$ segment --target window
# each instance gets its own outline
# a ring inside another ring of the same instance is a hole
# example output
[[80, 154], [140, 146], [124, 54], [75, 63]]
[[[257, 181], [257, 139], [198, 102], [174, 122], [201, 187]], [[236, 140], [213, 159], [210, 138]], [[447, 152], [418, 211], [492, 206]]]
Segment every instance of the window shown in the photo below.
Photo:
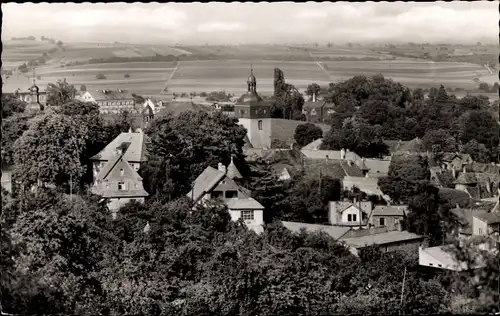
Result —
[[124, 176], [124, 169], [120, 169], [120, 175], [123, 176]]
[[437, 265], [440, 267], [442, 267], [442, 265], [440, 264]]
[[348, 222], [351, 222], [352, 220], [352, 215], [350, 214], [348, 214]]
[[137, 190], [138, 188], [138, 184], [136, 182], [135, 187]]
[[240, 115], [243, 116], [245, 115], [245, 110], [241, 109], [240, 111]]
[[118, 190], [125, 190], [125, 183], [123, 182], [119, 182], [118, 185]]
[[310, 113], [310, 115], [314, 115], [312, 116], [317, 115], [317, 113], [315, 109], [312, 109]]
[[236, 198], [237, 196], [237, 191], [226, 191], [225, 193], [225, 197], [228, 198]]
[[479, 228], [479, 235], [482, 235], [482, 230], [483, 229]]
[[110, 188], [109, 187], [109, 184], [106, 184], [106, 189]]
[[429, 263], [430, 266], [433, 266], [433, 263]]
[[259, 120], [258, 123], [258, 129], [261, 130], [263, 129], [262, 124], [262, 120]]
[[245, 211], [241, 211], [241, 216], [243, 220], [254, 220], [254, 211], [250, 211], [246, 210]]
[[357, 215], [355, 214], [352, 215], [353, 220], [352, 221], [356, 222], [357, 220]]
[[385, 218], [380, 218], [379, 221], [380, 226], [385, 226]]
[[221, 191], [213, 191], [211, 194], [211, 198], [222, 198], [223, 196], [223, 192]]

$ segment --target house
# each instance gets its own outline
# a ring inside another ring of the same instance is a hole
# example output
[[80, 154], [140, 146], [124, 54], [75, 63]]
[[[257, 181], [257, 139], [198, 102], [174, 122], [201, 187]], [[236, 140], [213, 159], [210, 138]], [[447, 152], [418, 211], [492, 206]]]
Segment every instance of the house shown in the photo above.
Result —
[[489, 243], [490, 248], [497, 248], [500, 241], [500, 214], [496, 212], [485, 213], [473, 215], [472, 222], [472, 231], [473, 235], [482, 236], [488, 237], [490, 244]]
[[125, 90], [120, 89], [116, 90], [103, 89], [90, 92], [91, 91], [86, 91], [77, 97], [78, 100], [85, 102], [93, 102], [98, 104], [100, 112], [104, 114], [111, 113], [118, 113], [122, 111], [128, 111], [132, 113], [140, 112], [143, 108], [136, 108], [135, 99], [131, 93]]
[[44, 108], [47, 104], [46, 105], [47, 98], [46, 85], [35, 84], [35, 79], [36, 77], [34, 73], [30, 81], [28, 77], [18, 78], [15, 80], [2, 80], [2, 93], [12, 95], [24, 102], [29, 103], [33, 102], [38, 103]]
[[153, 115], [158, 113], [166, 106], [167, 102], [162, 100], [158, 100], [153, 98], [146, 98], [143, 104], [143, 109], [147, 107], [151, 108]]
[[264, 207], [257, 201], [250, 196], [251, 192], [237, 184], [234, 180], [243, 177], [236, 167], [232, 158], [231, 163], [226, 167], [220, 162], [217, 169], [208, 166], [195, 180], [191, 191], [186, 195], [191, 199], [195, 205], [211, 199], [221, 199], [228, 208], [232, 220], [236, 221], [242, 218], [248, 227], [258, 233], [263, 232], [263, 223], [264, 225], [263, 215]]
[[[382, 251], [404, 251], [410, 254], [417, 254], [419, 248], [422, 244], [424, 240], [424, 236], [419, 235], [405, 231], [395, 230], [397, 231], [391, 231], [375, 234], [367, 234], [363, 236], [346, 238], [341, 239], [350, 249], [350, 250], [354, 255], [358, 255], [360, 249], [370, 246], [378, 245]], [[371, 232], [368, 229], [367, 233]]]
[[338, 240], [344, 236], [352, 228], [344, 226], [337, 226], [323, 225], [303, 223], [282, 221], [283, 226], [295, 233], [299, 233], [303, 231], [310, 233], [314, 233], [323, 232], [327, 234], [334, 239]]
[[401, 230], [402, 228], [403, 222], [408, 212], [408, 206], [404, 205], [391, 205], [387, 206], [377, 205], [373, 210], [370, 220], [370, 223], [375, 227], [387, 226], [389, 230]]
[[98, 172], [91, 191], [95, 194], [100, 195], [108, 200], [108, 207], [111, 212], [114, 219], [116, 218], [118, 210], [124, 205], [131, 201], [136, 201], [144, 203], [145, 199], [149, 194], [144, 189], [142, 179], [132, 165], [126, 160], [127, 152], [130, 147], [131, 143], [125, 143], [114, 153], [114, 157], [110, 158]]
[[353, 190], [355, 186], [362, 192], [366, 193], [368, 195], [372, 195], [379, 196], [387, 202], [391, 202], [390, 197], [382, 192], [378, 184], [378, 177], [363, 177], [345, 176], [342, 181], [345, 190]]
[[455, 249], [453, 245], [442, 245], [444, 246], [428, 247], [419, 247], [419, 265], [421, 266], [439, 269], [455, 271], [467, 271], [473, 269], [477, 269], [482, 267], [485, 265], [484, 260], [478, 257], [476, 258], [476, 262], [471, 265], [464, 261], [458, 259], [455, 253]]
[[498, 174], [485, 173], [471, 172], [467, 172], [465, 166], [462, 171], [455, 181], [455, 189], [463, 191], [469, 193], [470, 196], [475, 199], [480, 199], [487, 198], [495, 196], [500, 184], [500, 175]]
[[473, 217], [479, 215], [488, 213], [488, 210], [479, 208], [475, 209], [467, 208], [456, 208], [449, 210], [452, 216], [452, 220], [455, 224], [455, 227], [452, 232], [452, 235], [456, 236], [460, 238], [470, 238], [473, 234]]
[[120, 134], [102, 150], [97, 154], [90, 158], [93, 163], [93, 169], [95, 177], [105, 165], [109, 161], [113, 159], [123, 151], [123, 148], [127, 148], [124, 154], [124, 158], [132, 167], [136, 171], [138, 171], [142, 163], [147, 161], [147, 144], [149, 143], [149, 139], [139, 128], [136, 132], [129, 131], [129, 132]]
[[439, 188], [454, 188], [455, 186], [456, 174], [457, 173], [455, 169], [448, 170], [444, 170], [440, 167], [436, 167], [430, 167], [431, 181], [431, 183], [435, 186]]
[[452, 153], [443, 153], [439, 155], [438, 154], [437, 160], [441, 162], [441, 168], [445, 170], [462, 170], [464, 166], [473, 163], [472, 157], [468, 154]]
[[326, 176], [336, 179], [343, 180], [346, 176], [357, 177], [362, 177], [363, 173], [355, 163], [349, 160], [345, 161], [341, 160], [326, 160], [304, 159], [303, 168], [304, 171], [308, 177], [316, 178], [317, 179], [321, 177]]
[[342, 201], [329, 201], [329, 224], [336, 226], [346, 226], [354, 228], [354, 229], [359, 228], [368, 224], [368, 220], [372, 211], [372, 202], [368, 201], [356, 201], [356, 198], [352, 203], [346, 200]]
[[324, 101], [320, 101], [316, 100], [316, 96], [314, 94], [312, 101], [305, 102], [302, 112], [306, 117], [306, 121], [314, 123], [329, 123], [330, 117], [334, 112], [335, 104]]

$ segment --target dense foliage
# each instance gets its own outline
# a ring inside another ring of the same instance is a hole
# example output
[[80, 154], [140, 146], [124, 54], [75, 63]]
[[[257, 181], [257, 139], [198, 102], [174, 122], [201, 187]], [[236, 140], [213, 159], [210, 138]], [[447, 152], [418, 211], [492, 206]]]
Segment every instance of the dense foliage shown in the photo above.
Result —
[[310, 123], [300, 125], [295, 129], [294, 138], [298, 145], [303, 147], [304, 146], [310, 143], [315, 140], [323, 137], [323, 133], [322, 129], [314, 124]]

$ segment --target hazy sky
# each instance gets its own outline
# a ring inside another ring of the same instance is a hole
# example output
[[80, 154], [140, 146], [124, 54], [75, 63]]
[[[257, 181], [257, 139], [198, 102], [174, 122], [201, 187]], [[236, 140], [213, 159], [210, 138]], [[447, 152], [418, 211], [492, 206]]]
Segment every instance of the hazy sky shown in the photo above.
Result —
[[498, 40], [498, 2], [482, 2], [374, 3], [351, 3], [347, 2], [327, 3], [293, 3], [289, 2], [273, 3], [171, 3], [165, 4], [151, 3], [71, 4], [32, 4], [3, 4], [2, 39], [14, 36], [47, 36], [67, 42], [96, 41], [115, 41], [135, 43], [196, 43], [200, 44], [270, 43], [332, 42], [336, 43], [377, 41], [428, 42], [465, 42], [490, 41], [495, 44]]

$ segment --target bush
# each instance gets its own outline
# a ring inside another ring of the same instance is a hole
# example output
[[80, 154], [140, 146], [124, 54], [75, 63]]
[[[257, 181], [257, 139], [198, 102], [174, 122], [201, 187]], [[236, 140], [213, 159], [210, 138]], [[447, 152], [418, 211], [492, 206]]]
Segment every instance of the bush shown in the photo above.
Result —
[[205, 92], [201, 92], [200, 95], [200, 97], [207, 97], [207, 93]]
[[99, 73], [96, 75], [96, 79], [100, 80], [105, 79], [107, 79], [105, 75], [101, 73]]
[[302, 147], [310, 143], [315, 140], [323, 137], [323, 133], [322, 129], [315, 125], [311, 123], [305, 123], [307, 124], [298, 125], [295, 131], [294, 138], [298, 145]]
[[130, 76], [127, 72], [124, 76], [126, 78], [130, 78]]

